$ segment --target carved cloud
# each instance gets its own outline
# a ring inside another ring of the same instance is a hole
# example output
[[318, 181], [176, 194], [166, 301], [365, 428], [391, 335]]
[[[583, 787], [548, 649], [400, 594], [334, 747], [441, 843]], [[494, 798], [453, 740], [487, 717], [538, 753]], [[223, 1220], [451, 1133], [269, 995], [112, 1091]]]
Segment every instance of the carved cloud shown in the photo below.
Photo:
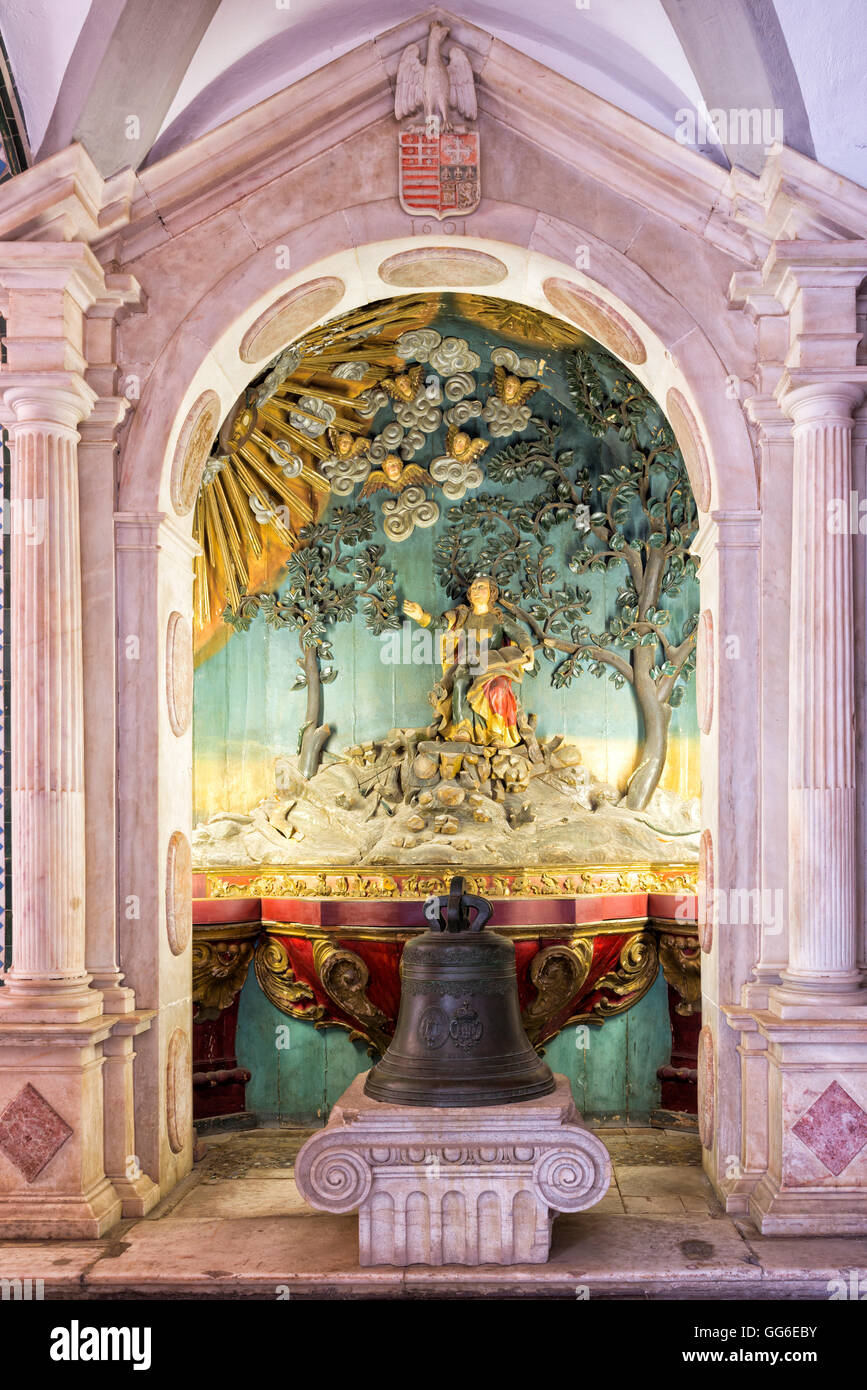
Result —
[[384, 502], [382, 507], [384, 532], [392, 541], [399, 542], [408, 538], [416, 527], [423, 528], [432, 526], [438, 519], [440, 512], [438, 504], [427, 497], [423, 489], [418, 486], [409, 486], [398, 496]]

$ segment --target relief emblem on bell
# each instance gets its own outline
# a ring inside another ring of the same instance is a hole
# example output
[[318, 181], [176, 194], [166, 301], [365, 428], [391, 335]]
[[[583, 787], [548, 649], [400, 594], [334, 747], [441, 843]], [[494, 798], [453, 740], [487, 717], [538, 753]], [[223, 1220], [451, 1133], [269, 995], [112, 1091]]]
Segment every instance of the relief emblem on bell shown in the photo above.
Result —
[[484, 1026], [477, 1012], [470, 1007], [470, 1000], [464, 999], [457, 1014], [449, 1024], [449, 1033], [454, 1042], [460, 1047], [466, 1050], [475, 1046], [482, 1038], [484, 1031]]
[[433, 1049], [440, 1047], [446, 1042], [450, 1031], [448, 1018], [442, 1009], [432, 1005], [422, 1013], [418, 1026], [418, 1034], [421, 1040], [428, 1048]]
[[538, 1098], [555, 1090], [553, 1073], [528, 1040], [519, 1010], [514, 944], [485, 926], [494, 912], [488, 900], [465, 892], [462, 877], [453, 878], [448, 897], [429, 898], [424, 910], [431, 929], [407, 942], [401, 962], [402, 987], [400, 1009], [393, 1040], [379, 1063], [369, 1073], [363, 1090], [372, 1099], [398, 1105], [443, 1107], [500, 1105]]

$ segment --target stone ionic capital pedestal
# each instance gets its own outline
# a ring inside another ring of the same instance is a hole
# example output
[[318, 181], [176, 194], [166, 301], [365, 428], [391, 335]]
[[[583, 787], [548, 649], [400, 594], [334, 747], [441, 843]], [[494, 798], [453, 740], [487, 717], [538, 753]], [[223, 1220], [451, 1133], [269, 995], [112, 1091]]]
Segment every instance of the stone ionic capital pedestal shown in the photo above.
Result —
[[336, 1213], [359, 1210], [359, 1258], [362, 1265], [462, 1264], [466, 1265], [543, 1263], [548, 1260], [554, 1213], [583, 1211], [602, 1199], [611, 1181], [610, 1157], [602, 1141], [585, 1127], [573, 1100], [568, 1078], [558, 1074], [553, 1095], [511, 1105], [473, 1108], [403, 1107], [370, 1100], [363, 1093], [365, 1075], [358, 1076], [333, 1108], [327, 1127], [309, 1139], [298, 1155], [294, 1174], [301, 1195], [315, 1208]]

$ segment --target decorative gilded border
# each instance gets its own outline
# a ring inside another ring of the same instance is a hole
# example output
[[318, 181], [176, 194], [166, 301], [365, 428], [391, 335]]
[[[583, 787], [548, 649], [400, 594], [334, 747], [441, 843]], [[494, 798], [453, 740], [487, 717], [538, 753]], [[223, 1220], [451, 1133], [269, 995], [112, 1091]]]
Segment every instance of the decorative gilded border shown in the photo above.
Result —
[[248, 876], [233, 867], [194, 870], [206, 877], [208, 898], [264, 897], [269, 898], [403, 899], [445, 894], [455, 873], [462, 872], [469, 892], [492, 898], [524, 898], [591, 896], [638, 893], [695, 893], [697, 889], [697, 864], [678, 863], [635, 866], [582, 866], [573, 868], [523, 867], [511, 870], [500, 867], [460, 869], [455, 866], [431, 866], [419, 869], [393, 868], [348, 868], [339, 872], [315, 868], [279, 868], [253, 872]]

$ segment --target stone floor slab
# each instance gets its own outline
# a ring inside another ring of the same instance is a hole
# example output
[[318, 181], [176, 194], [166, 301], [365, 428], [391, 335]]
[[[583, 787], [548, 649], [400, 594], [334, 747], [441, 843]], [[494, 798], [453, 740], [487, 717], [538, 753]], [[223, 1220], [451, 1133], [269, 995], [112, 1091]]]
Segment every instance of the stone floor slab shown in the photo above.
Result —
[[211, 1182], [197, 1186], [172, 1210], [172, 1217], [180, 1219], [232, 1219], [248, 1217], [319, 1215], [302, 1198], [292, 1177], [285, 1171], [276, 1178], [268, 1178], [248, 1176], [236, 1181]]
[[650, 1196], [685, 1195], [707, 1197], [712, 1195], [711, 1185], [701, 1169], [682, 1165], [634, 1165], [620, 1162], [615, 1165], [618, 1186], [623, 1196]]
[[280, 1297], [279, 1288], [312, 1279], [324, 1284], [348, 1275], [378, 1283], [399, 1282], [399, 1271], [361, 1271], [358, 1266], [357, 1223], [353, 1217], [317, 1216], [314, 1220], [303, 1216], [178, 1219], [175, 1215], [156, 1222], [139, 1221], [127, 1235], [128, 1247], [117, 1259], [100, 1261], [87, 1274], [84, 1287], [105, 1294], [119, 1290], [180, 1289], [225, 1297], [225, 1292], [253, 1286], [260, 1296]]
[[[122, 1246], [117, 1239], [107, 1239], [75, 1243], [45, 1241], [33, 1242], [0, 1242], [0, 1281], [43, 1280], [46, 1291], [68, 1291], [71, 1297], [81, 1287], [83, 1276], [99, 1259], [117, 1252]], [[14, 1299], [17, 1294], [13, 1286], [9, 1296]]]

